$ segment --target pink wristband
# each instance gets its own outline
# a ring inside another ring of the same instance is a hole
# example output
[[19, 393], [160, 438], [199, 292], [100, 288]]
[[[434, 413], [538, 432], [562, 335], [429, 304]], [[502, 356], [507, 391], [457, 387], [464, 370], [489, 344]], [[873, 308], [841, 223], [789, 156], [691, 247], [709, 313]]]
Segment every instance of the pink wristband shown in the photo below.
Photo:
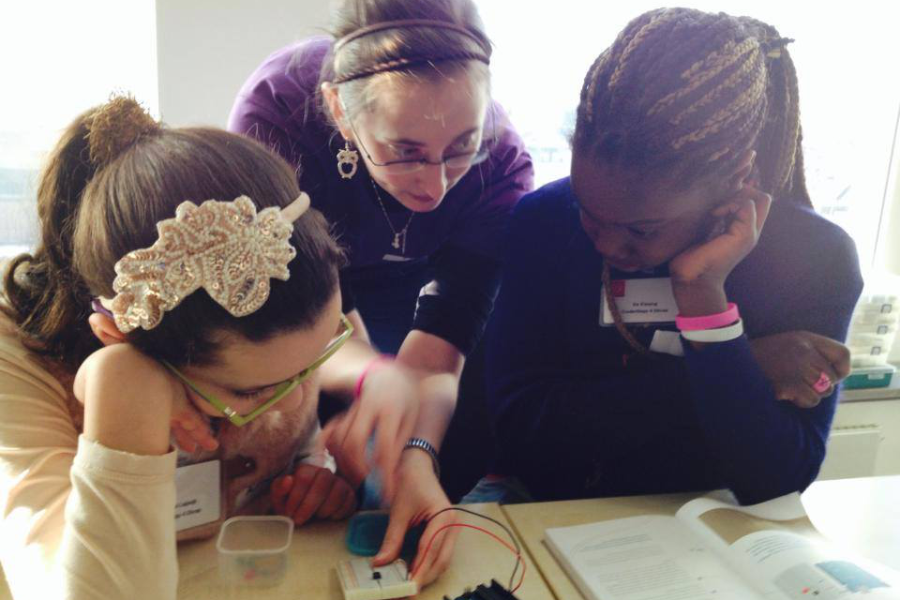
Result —
[[728, 309], [724, 312], [712, 315], [697, 317], [688, 317], [676, 316], [676, 327], [682, 331], [695, 331], [715, 329], [731, 325], [738, 321], [740, 317], [737, 305], [734, 303], [728, 303]]
[[384, 363], [393, 361], [393, 356], [387, 355], [380, 355], [372, 359], [364, 368], [356, 382], [354, 389], [354, 399], [358, 399], [360, 397], [365, 380], [367, 376], [370, 372], [381, 364]]

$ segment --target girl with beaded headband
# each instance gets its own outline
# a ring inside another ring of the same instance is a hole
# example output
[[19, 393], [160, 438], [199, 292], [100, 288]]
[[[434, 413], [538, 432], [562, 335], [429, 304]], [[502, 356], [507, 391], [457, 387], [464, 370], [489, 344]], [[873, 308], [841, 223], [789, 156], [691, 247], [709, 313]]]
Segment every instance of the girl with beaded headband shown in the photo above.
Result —
[[[176, 540], [215, 534], [222, 519], [236, 514], [280, 512], [301, 523], [311, 518], [344, 518], [355, 509], [354, 486], [334, 472], [333, 460], [318, 450], [318, 369], [353, 332], [341, 313], [338, 274], [344, 258], [321, 215], [309, 209], [309, 197], [299, 191], [292, 169], [266, 147], [241, 136], [210, 128], [170, 129], [160, 126], [132, 99], [119, 97], [82, 115], [64, 132], [43, 173], [37, 196], [42, 236], [35, 254], [18, 256], [9, 266], [4, 281], [0, 346], [0, 500], [5, 508], [0, 526], [0, 560], [15, 599], [96, 597], [175, 599], [177, 584]], [[192, 528], [175, 527], [176, 466], [215, 461], [222, 466], [222, 508], [219, 520]], [[289, 496], [283, 477], [315, 481], [304, 495]], [[184, 450], [177, 454], [169, 445], [173, 432]], [[191, 435], [200, 429], [213, 431], [211, 436]]]
[[[326, 427], [332, 451], [349, 472], [365, 475], [371, 468], [364, 456], [369, 438], [375, 430], [373, 463], [381, 469], [384, 501], [389, 502], [399, 487], [405, 491], [392, 506], [391, 526], [377, 563], [387, 562], [399, 552], [404, 529], [421, 514], [433, 514], [450, 504], [436, 476], [437, 455], [455, 408], [461, 372], [466, 356], [471, 354], [489, 316], [498, 285], [500, 238], [510, 209], [533, 185], [532, 162], [501, 108], [489, 99], [489, 66], [492, 50], [472, 0], [341, 0], [335, 12], [331, 38], [311, 38], [275, 52], [248, 78], [234, 105], [228, 128], [267, 143], [297, 168], [299, 180], [348, 248], [349, 265], [340, 273], [345, 310], [357, 328], [355, 337], [323, 371], [323, 389], [339, 399], [339, 407], [351, 402], [349, 411]], [[452, 536], [442, 536], [433, 556], [416, 565], [419, 583], [431, 581], [448, 562]], [[428, 534], [453, 517], [446, 512], [431, 524]], [[378, 494], [367, 494], [367, 503], [379, 500]], [[482, 392], [473, 384], [473, 400]]]
[[[840, 228], [814, 213], [804, 183], [796, 76], [785, 39], [772, 27], [751, 18], [673, 8], [651, 11], [633, 20], [594, 63], [585, 78], [573, 141], [572, 175], [525, 197], [512, 216], [507, 257], [488, 354], [489, 408], [502, 451], [495, 470], [518, 480], [529, 494], [541, 500], [593, 496], [614, 496], [730, 488], [741, 502], [756, 502], [805, 488], [819, 471], [837, 398], [837, 382], [849, 373], [848, 352], [841, 344], [862, 285], [854, 243]], [[472, 501], [521, 497], [521, 487], [499, 477], [483, 481], [469, 497]]]

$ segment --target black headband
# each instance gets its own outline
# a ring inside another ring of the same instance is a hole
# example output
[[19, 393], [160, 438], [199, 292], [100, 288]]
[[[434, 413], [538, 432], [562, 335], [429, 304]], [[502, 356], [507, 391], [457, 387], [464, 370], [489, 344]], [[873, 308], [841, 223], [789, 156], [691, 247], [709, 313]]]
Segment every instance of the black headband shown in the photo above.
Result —
[[382, 31], [390, 29], [425, 28], [446, 29], [455, 31], [473, 40], [480, 46], [487, 56], [491, 54], [490, 42], [482, 32], [445, 21], [426, 19], [406, 19], [380, 22], [358, 29], [334, 42], [333, 53], [336, 54], [347, 44], [357, 39]]
[[486, 65], [490, 64], [491, 45], [488, 39], [479, 31], [445, 21], [425, 19], [409, 19], [375, 23], [356, 30], [336, 41], [331, 52], [334, 57], [350, 42], [375, 33], [391, 29], [399, 29], [420, 27], [451, 30], [461, 34], [476, 42], [483, 52], [473, 52], [463, 51], [447, 54], [425, 55], [402, 57], [386, 60], [375, 65], [336, 77], [332, 83], [339, 84], [371, 76], [380, 73], [395, 71], [426, 65], [434, 65], [445, 62], [467, 60], [476, 60]]
[[444, 62], [467, 60], [477, 60], [489, 66], [489, 59], [482, 54], [470, 52], [461, 52], [452, 54], [435, 56], [423, 56], [394, 59], [377, 64], [369, 68], [346, 74], [335, 78], [332, 83], [340, 84], [371, 76], [377, 74], [411, 68], [426, 65], [434, 65]]

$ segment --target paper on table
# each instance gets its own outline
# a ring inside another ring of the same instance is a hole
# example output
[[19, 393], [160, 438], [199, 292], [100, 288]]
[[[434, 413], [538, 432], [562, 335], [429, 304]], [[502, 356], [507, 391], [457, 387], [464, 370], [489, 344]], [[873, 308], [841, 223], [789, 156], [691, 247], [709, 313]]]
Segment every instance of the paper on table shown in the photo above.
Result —
[[701, 538], [676, 518], [664, 516], [641, 516], [579, 526], [548, 529], [546, 533], [548, 546], [585, 596], [594, 600], [739, 600], [760, 598], [753, 589], [736, 577], [722, 560], [707, 549]]
[[833, 600], [866, 594], [867, 600], [900, 599], [900, 577], [892, 570], [837, 548], [817, 532], [807, 516], [798, 494], [791, 494], [756, 506], [739, 507], [703, 498], [687, 503], [678, 513], [678, 517], [687, 523], [729, 562], [734, 570], [753, 582], [765, 597], [796, 600]]

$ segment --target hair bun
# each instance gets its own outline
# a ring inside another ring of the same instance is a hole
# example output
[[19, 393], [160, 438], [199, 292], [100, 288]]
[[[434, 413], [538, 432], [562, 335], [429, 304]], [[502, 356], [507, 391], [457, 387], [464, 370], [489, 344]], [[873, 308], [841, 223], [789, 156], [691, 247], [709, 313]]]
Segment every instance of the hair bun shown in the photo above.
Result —
[[99, 168], [108, 164], [143, 136], [154, 135], [161, 131], [161, 126], [134, 98], [126, 96], [115, 96], [96, 110], [90, 121], [87, 137], [89, 148], [89, 157], [92, 164]]

